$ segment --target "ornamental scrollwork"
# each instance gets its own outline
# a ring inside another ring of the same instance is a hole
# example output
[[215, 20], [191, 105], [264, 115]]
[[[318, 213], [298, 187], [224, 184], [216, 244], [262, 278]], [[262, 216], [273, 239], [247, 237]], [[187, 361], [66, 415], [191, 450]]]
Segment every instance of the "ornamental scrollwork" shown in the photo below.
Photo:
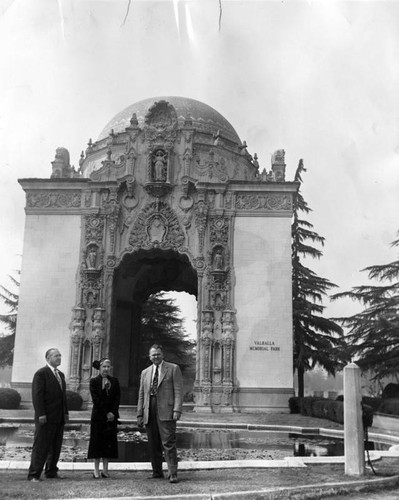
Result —
[[214, 216], [210, 218], [210, 239], [211, 243], [220, 243], [226, 245], [228, 241], [229, 231], [229, 219], [225, 217], [219, 216]]
[[166, 203], [158, 201], [148, 204], [140, 213], [132, 229], [129, 240], [129, 244], [134, 248], [146, 248], [181, 249], [185, 243], [185, 238], [176, 215]]
[[211, 150], [209, 153], [209, 159], [202, 163], [199, 155], [195, 155], [193, 165], [194, 165], [194, 169], [199, 175], [203, 176], [207, 175], [211, 179], [215, 177], [222, 182], [228, 182], [229, 178], [225, 159], [221, 156], [218, 162], [214, 158], [214, 152]]
[[145, 118], [144, 133], [145, 140], [150, 151], [163, 147], [167, 150], [171, 150], [177, 138], [177, 123], [178, 125], [177, 115], [174, 107], [164, 100], [155, 103], [149, 110]]
[[243, 194], [238, 194], [236, 198], [235, 208], [239, 210], [285, 210], [289, 211], [292, 210], [292, 199], [291, 195], [281, 194], [264, 194], [266, 195], [250, 193]]
[[93, 242], [101, 243], [103, 239], [104, 225], [104, 217], [93, 214], [85, 217], [85, 238], [86, 244]]
[[27, 193], [27, 207], [32, 208], [79, 208], [81, 205], [81, 192], [58, 192], [53, 191], [49, 192], [43, 192]]

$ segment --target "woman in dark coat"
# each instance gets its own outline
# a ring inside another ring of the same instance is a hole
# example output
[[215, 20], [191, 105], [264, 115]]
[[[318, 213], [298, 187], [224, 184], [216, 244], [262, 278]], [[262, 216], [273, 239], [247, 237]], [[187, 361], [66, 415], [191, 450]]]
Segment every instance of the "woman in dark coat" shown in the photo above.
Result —
[[[94, 470], [93, 477], [97, 479], [101, 477], [108, 478], [108, 466], [109, 458], [118, 458], [117, 427], [119, 415], [120, 387], [118, 379], [109, 375], [111, 368], [111, 362], [108, 358], [104, 358], [99, 361], [93, 361], [93, 367], [100, 371], [99, 375], [90, 380], [90, 389], [93, 405], [91, 419], [90, 439], [88, 451], [88, 459], [94, 459]], [[99, 467], [101, 458], [103, 461], [103, 470], [100, 477]]]

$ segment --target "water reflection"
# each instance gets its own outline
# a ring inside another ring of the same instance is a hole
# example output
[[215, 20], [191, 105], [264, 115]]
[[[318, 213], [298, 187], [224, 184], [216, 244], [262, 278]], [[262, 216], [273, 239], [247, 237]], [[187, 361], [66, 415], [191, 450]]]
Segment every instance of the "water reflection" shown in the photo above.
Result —
[[[315, 436], [269, 431], [234, 431], [214, 429], [179, 429], [177, 433], [177, 447], [181, 450], [192, 450], [200, 452], [208, 451], [207, 456], [214, 460], [228, 451], [241, 449], [244, 454], [248, 458], [255, 457], [263, 453], [262, 458], [282, 458], [286, 456], [344, 456], [344, 445], [343, 440], [316, 435]], [[150, 461], [147, 442], [145, 433], [141, 434], [130, 428], [125, 428], [118, 435], [119, 457], [118, 462], [146, 462]], [[32, 447], [34, 426], [0, 426], [0, 444], [11, 450], [17, 446]], [[81, 461], [86, 456], [89, 437], [89, 426], [83, 425], [68, 430], [65, 434], [64, 445], [80, 453]], [[385, 443], [369, 443], [369, 449], [387, 450], [392, 445]], [[234, 458], [234, 451], [228, 456]]]

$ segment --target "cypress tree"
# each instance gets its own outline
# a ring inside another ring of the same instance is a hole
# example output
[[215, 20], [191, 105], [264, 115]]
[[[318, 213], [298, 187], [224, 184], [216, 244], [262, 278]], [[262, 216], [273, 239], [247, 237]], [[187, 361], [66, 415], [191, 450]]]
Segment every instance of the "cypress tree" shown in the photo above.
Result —
[[[322, 255], [321, 251], [311, 244], [317, 244], [324, 246], [325, 239], [314, 231], [311, 223], [300, 217], [301, 213], [308, 214], [311, 210], [301, 193], [299, 189], [294, 201], [292, 229], [292, 272], [293, 306], [294, 368], [297, 372], [298, 380], [298, 397], [304, 397], [304, 373], [319, 365], [329, 373], [333, 375], [343, 367], [343, 355], [344, 351], [343, 332], [341, 326], [331, 319], [325, 318], [322, 315], [325, 308], [321, 303], [329, 290], [338, 286], [327, 279], [319, 276], [309, 268], [304, 265], [302, 258], [310, 257], [319, 259]], [[302, 184], [302, 173], [306, 171], [301, 159], [293, 180]]]

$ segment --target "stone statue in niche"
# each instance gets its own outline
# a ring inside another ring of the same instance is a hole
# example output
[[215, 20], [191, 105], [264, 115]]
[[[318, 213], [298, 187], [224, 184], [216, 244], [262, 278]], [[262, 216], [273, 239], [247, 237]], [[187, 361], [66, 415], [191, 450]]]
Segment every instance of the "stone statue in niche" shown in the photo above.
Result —
[[97, 269], [97, 251], [96, 247], [93, 246], [89, 248], [86, 259], [86, 263], [87, 269], [93, 269], [91, 270]]
[[157, 150], [153, 158], [153, 180], [156, 182], [166, 182], [167, 175], [167, 156], [163, 150]]
[[216, 310], [220, 310], [224, 308], [225, 302], [225, 297], [220, 293], [215, 293], [213, 303], [214, 301], [214, 307]]
[[150, 221], [149, 220], [148, 229], [147, 227], [149, 238], [152, 243], [157, 242], [162, 242], [164, 238], [166, 231], [166, 227], [162, 219], [159, 215], [154, 215]]
[[213, 269], [216, 270], [223, 270], [224, 264], [223, 252], [220, 248], [216, 250], [213, 261]]
[[87, 293], [87, 300], [86, 298], [87, 306], [90, 310], [91, 309], [97, 306], [97, 293], [94, 289], [93, 291], [89, 290]]

